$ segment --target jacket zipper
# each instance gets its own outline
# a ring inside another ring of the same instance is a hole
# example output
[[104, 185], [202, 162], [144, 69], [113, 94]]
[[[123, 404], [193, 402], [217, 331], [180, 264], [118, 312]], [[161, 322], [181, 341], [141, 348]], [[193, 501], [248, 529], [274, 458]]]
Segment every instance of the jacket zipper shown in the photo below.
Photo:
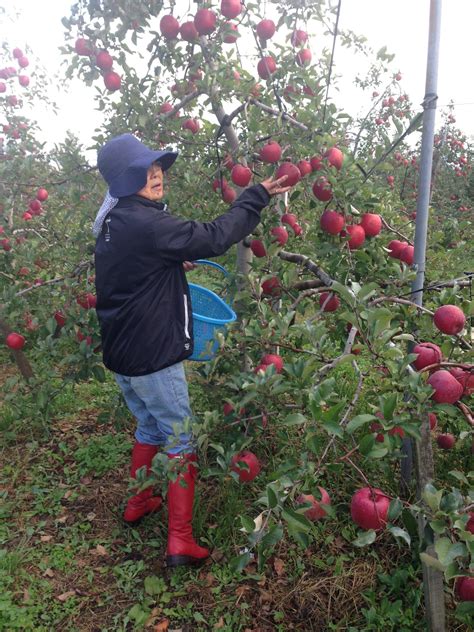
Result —
[[185, 293], [183, 296], [184, 302], [185, 320], [184, 329], [185, 337], [189, 339], [190, 337], [188, 329], [189, 322], [188, 305], [187, 300], [187, 296]]

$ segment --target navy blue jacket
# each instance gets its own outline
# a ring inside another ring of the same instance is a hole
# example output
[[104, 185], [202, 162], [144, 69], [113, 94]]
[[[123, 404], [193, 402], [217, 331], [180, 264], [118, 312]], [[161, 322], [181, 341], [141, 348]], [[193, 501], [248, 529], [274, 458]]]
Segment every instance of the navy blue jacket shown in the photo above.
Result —
[[262, 185], [255, 185], [244, 190], [226, 213], [209, 222], [203, 222], [181, 219], [170, 214], [165, 204], [150, 201], [137, 195], [121, 198], [105, 219], [95, 247], [95, 268], [97, 300], [96, 308], [101, 330], [104, 365], [112, 371], [127, 376], [145, 375], [182, 361], [193, 353], [192, 309], [189, 290], [182, 262], [219, 256], [252, 232], [259, 223], [261, 210], [269, 203], [270, 196]]

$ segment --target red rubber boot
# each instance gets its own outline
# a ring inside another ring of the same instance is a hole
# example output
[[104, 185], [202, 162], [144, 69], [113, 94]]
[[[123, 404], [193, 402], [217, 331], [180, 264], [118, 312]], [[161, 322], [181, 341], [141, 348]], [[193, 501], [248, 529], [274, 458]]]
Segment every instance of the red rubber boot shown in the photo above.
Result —
[[[196, 476], [197, 470], [193, 463], [197, 460], [196, 455], [187, 455], [183, 458], [188, 462], [184, 472], [180, 473], [175, 482], [170, 482], [168, 488], [168, 539], [166, 561], [168, 567], [173, 567], [187, 565], [196, 565], [200, 564], [209, 557], [209, 550], [198, 545], [195, 541], [192, 534], [192, 518]], [[176, 458], [183, 459], [182, 455], [168, 455], [169, 458]], [[186, 481], [186, 487], [182, 487], [181, 480]]]
[[[162, 500], [161, 496], [153, 496], [153, 489], [149, 487], [129, 499], [122, 518], [129, 524], [136, 524], [146, 515], [159, 509], [162, 504]], [[147, 473], [149, 473], [153, 458], [158, 451], [158, 447], [153, 445], [143, 444], [136, 442], [133, 447], [130, 474], [132, 478], [136, 478], [136, 471], [143, 466], [147, 466]]]

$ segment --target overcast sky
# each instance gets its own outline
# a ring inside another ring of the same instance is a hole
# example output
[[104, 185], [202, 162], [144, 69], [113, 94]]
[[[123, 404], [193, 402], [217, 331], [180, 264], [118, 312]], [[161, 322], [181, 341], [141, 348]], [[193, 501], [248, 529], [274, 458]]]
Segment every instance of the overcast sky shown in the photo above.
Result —
[[[402, 86], [416, 104], [421, 103], [424, 93], [428, 32], [429, 0], [342, 0], [340, 26], [366, 36], [375, 51], [385, 45], [396, 55], [395, 71], [400, 70], [403, 76]], [[474, 58], [474, 39], [471, 34], [474, 23], [474, 0], [444, 0], [439, 85], [439, 105], [445, 105], [451, 100], [456, 104], [455, 113], [457, 121], [462, 130], [474, 137], [474, 86], [472, 66]], [[2, 41], [7, 40], [11, 46], [24, 47], [27, 43], [51, 74], [60, 73], [61, 55], [57, 48], [64, 43], [61, 17], [69, 14], [70, 0], [50, 0], [43, 2], [36, 0], [7, 0], [8, 11], [13, 9], [20, 14], [13, 24], [5, 21], [0, 32]], [[101, 122], [101, 114], [94, 111], [93, 90], [78, 80], [72, 80], [68, 92], [52, 90], [51, 96], [59, 104], [60, 112], [56, 117], [39, 103], [33, 114], [39, 122], [48, 145], [61, 140], [68, 129], [76, 133], [84, 144], [88, 144], [95, 128]], [[353, 54], [338, 48], [336, 52], [336, 72], [343, 76], [339, 95], [335, 95], [338, 106], [354, 115], [367, 109], [368, 105], [352, 86], [353, 77], [360, 69], [361, 60], [355, 61]], [[310, 38], [313, 55], [318, 54], [321, 44], [316, 33]], [[188, 0], [178, 0], [185, 8], [189, 6]]]

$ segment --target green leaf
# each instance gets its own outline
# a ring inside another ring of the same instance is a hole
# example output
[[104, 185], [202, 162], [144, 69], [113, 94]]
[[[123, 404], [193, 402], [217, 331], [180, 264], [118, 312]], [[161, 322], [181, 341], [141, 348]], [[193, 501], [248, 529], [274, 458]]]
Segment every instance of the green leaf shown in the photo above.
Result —
[[308, 532], [312, 530], [312, 525], [310, 521], [304, 516], [298, 513], [291, 509], [287, 508], [288, 509], [283, 509], [282, 514], [283, 518], [293, 530], [298, 531]]
[[367, 546], [373, 543], [376, 538], [376, 534], [375, 530], [371, 529], [371, 530], [360, 532], [359, 536], [353, 541], [353, 544], [358, 547], [362, 547]]
[[404, 540], [408, 545], [409, 547], [411, 544], [411, 540], [410, 536], [407, 531], [398, 527], [390, 525], [388, 529], [396, 538], [400, 538]]
[[351, 435], [356, 430], [362, 426], [372, 421], [378, 419], [374, 415], [370, 414], [360, 414], [351, 419], [351, 421], [347, 424], [346, 429]]
[[362, 301], [367, 300], [373, 296], [376, 292], [376, 291], [380, 289], [378, 283], [372, 282], [365, 285], [363, 285], [357, 295], [358, 300]]
[[274, 545], [282, 539], [283, 535], [283, 531], [282, 527], [278, 525], [274, 525], [269, 531], [262, 539], [260, 543], [260, 547], [266, 548], [275, 546]]
[[349, 305], [353, 306], [355, 303], [355, 297], [352, 291], [347, 288], [347, 287], [336, 281], [335, 280], [331, 286], [331, 290], [337, 292]]
[[383, 458], [388, 453], [388, 449], [386, 448], [374, 447], [366, 456], [368, 457], [366, 458], [378, 459]]
[[397, 406], [398, 402], [398, 393], [392, 393], [392, 394], [384, 397], [382, 401], [382, 407], [381, 405], [383, 415], [385, 420], [389, 421], [393, 419], [393, 414]]
[[344, 429], [339, 425], [335, 422], [322, 422], [321, 426], [328, 434], [336, 436], [342, 439], [344, 435]]
[[163, 579], [156, 576], [149, 576], [145, 578], [144, 585], [145, 591], [149, 596], [157, 595], [163, 592], [164, 589], [166, 589]]
[[269, 508], [275, 508], [278, 504], [278, 498], [274, 490], [268, 485], [266, 489], [267, 490], [267, 494], [268, 504]]
[[453, 470], [449, 472], [448, 473], [448, 474], [460, 481], [466, 484], [470, 483], [469, 482], [465, 475], [461, 472], [457, 470]]
[[371, 434], [367, 434], [369, 435], [364, 435], [361, 439], [359, 443], [359, 451], [360, 451], [362, 455], [367, 456], [373, 448], [373, 447], [375, 443], [375, 439], [373, 435]]
[[246, 552], [241, 555], [237, 556], [237, 557], [232, 559], [230, 563], [231, 567], [235, 572], [239, 572], [243, 570], [247, 566], [251, 560], [251, 552]]
[[288, 415], [287, 416], [283, 422], [283, 425], [287, 426], [291, 426], [303, 424], [307, 422], [307, 418], [303, 415], [300, 413], [292, 413]]
[[97, 380], [103, 384], [106, 380], [106, 373], [104, 367], [101, 365], [97, 364], [92, 367], [92, 373]]
[[248, 533], [253, 533], [255, 529], [255, 524], [254, 520], [246, 516], [242, 515], [241, 514], [240, 518], [243, 529]]
[[424, 489], [422, 495], [423, 500], [426, 502], [432, 511], [437, 511], [439, 508], [441, 499], [443, 494], [443, 490], [436, 490], [431, 484], [427, 484]]
[[403, 508], [403, 504], [399, 498], [394, 498], [390, 503], [388, 512], [387, 517], [390, 522], [394, 521], [399, 517], [401, 513]]

